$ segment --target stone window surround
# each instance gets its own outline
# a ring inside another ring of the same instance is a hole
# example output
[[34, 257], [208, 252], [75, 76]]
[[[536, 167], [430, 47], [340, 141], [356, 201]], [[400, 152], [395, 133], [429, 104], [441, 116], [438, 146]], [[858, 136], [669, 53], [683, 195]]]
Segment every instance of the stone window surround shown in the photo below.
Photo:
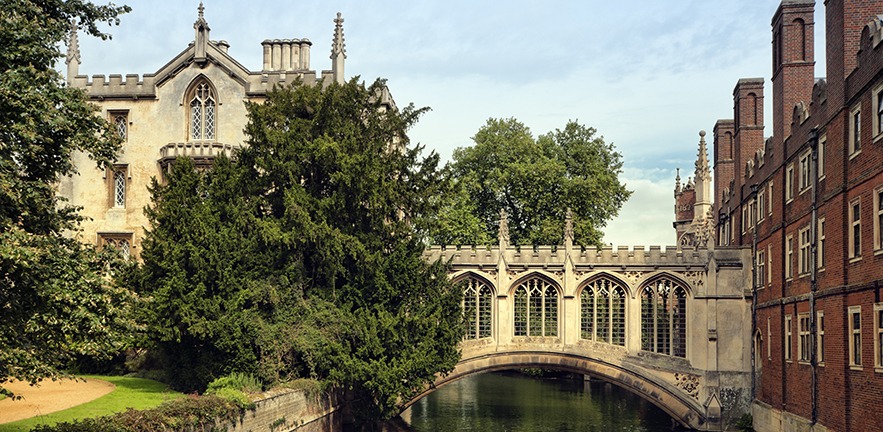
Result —
[[[851, 370], [862, 370], [861, 345], [861, 306], [849, 306], [847, 315], [848, 327], [848, 352], [849, 356], [848, 363]], [[858, 328], [855, 327], [855, 316], [858, 315]]]
[[848, 145], [849, 160], [854, 159], [857, 155], [861, 153], [861, 145], [862, 147], [861, 138], [861, 103], [859, 102], [856, 106], [851, 109], [849, 114]]

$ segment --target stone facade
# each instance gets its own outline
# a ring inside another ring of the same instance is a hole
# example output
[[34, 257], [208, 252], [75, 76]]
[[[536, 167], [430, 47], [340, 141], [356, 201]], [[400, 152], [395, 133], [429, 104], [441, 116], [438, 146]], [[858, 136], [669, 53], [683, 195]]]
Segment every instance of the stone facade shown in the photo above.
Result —
[[336, 16], [331, 51], [332, 69], [318, 73], [310, 68], [311, 43], [309, 39], [276, 39], [262, 41], [263, 61], [262, 70], [251, 71], [228, 55], [228, 42], [211, 40], [209, 26], [200, 3], [193, 42], [153, 74], [96, 76], [90, 77], [78, 75], [80, 58], [75, 25], [68, 43], [67, 65], [69, 86], [85, 89], [92, 103], [100, 107], [100, 113], [117, 127], [124, 141], [113, 170], [102, 171], [83, 153], [73, 157], [80, 174], [63, 180], [59, 186], [60, 194], [76, 206], [82, 207], [81, 215], [87, 217], [82, 226], [81, 240], [101, 246], [112, 244], [135, 258], [139, 256], [144, 227], [149, 226], [142, 209], [151, 203], [148, 188], [152, 178], [162, 179], [164, 170], [179, 156], [188, 156], [204, 167], [220, 154], [229, 155], [246, 140], [243, 131], [246, 121], [246, 102], [262, 102], [267, 92], [275, 86], [301, 80], [305, 83], [344, 81], [345, 45], [341, 15]]
[[879, 408], [883, 399], [883, 159], [883, 0], [827, 0], [825, 6], [827, 78], [814, 79], [814, 0], [783, 0], [772, 20], [773, 136], [763, 139], [763, 78], [740, 79], [734, 90], [734, 119], [718, 120], [714, 130], [715, 219], [718, 248], [751, 251], [745, 265], [750, 267], [753, 304], [751, 323], [753, 343], [749, 343], [754, 374], [754, 421], [756, 430], [816, 430], [855, 431], [878, 430], [883, 417]]

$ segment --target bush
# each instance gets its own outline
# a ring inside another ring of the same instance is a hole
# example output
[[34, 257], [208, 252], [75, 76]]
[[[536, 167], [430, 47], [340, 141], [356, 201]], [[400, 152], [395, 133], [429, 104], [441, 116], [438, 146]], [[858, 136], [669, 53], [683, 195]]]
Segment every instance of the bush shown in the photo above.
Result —
[[214, 394], [219, 390], [225, 388], [234, 389], [246, 393], [256, 393], [262, 391], [263, 387], [261, 381], [249, 374], [237, 372], [235, 372], [226, 376], [218, 378], [210, 383], [205, 393], [208, 394]]
[[226, 430], [224, 425], [238, 420], [243, 412], [240, 406], [228, 399], [216, 396], [192, 396], [164, 403], [155, 409], [145, 410], [129, 410], [109, 416], [57, 424], [51, 426], [43, 425], [33, 428], [32, 432], [143, 432], [164, 431], [211, 432]]

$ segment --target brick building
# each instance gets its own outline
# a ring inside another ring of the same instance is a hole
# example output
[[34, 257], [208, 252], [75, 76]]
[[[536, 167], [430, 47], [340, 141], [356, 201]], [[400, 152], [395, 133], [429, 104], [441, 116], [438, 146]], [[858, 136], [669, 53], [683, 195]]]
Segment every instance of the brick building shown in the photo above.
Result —
[[[718, 248], [748, 248], [753, 255], [753, 306], [752, 357], [755, 399], [752, 409], [756, 430], [813, 430], [866, 431], [883, 429], [883, 208], [883, 0], [829, 0], [825, 1], [826, 78], [814, 78], [814, 0], [783, 0], [772, 19], [772, 137], [763, 138], [763, 78], [740, 79], [734, 88], [734, 118], [718, 121], [714, 128], [714, 213]], [[676, 186], [676, 226], [685, 217], [684, 206], [693, 202], [679, 193]], [[679, 243], [686, 231], [678, 228]]]

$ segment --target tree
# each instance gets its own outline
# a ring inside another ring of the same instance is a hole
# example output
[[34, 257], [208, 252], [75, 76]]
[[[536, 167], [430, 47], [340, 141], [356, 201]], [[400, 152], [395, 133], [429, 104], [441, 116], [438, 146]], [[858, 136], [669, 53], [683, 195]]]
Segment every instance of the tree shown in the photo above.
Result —
[[153, 297], [151, 317], [155, 340], [169, 356], [176, 352], [203, 353], [189, 369], [207, 371], [187, 384], [197, 386], [226, 373], [261, 366], [257, 372], [266, 380], [308, 376], [354, 392], [356, 413], [364, 422], [395, 415], [398, 404], [420, 391], [440, 373], [450, 371], [459, 359], [458, 344], [462, 337], [459, 291], [450, 284], [444, 264], [425, 262], [414, 222], [433, 215], [439, 203], [433, 199], [444, 186], [435, 153], [421, 159], [421, 147], [410, 146], [405, 133], [424, 111], [410, 106], [397, 111], [384, 103], [385, 83], [380, 80], [367, 87], [353, 80], [344, 84], [295, 85], [272, 90], [263, 104], [248, 104], [247, 145], [232, 161], [219, 160], [212, 170], [201, 175], [186, 161], [178, 160], [166, 186], [153, 186], [154, 204], [147, 213], [154, 227], [147, 235], [142, 254], [144, 261], [138, 283]]
[[[597, 137], [595, 129], [570, 121], [563, 130], [558, 129], [535, 139], [525, 125], [514, 119], [489, 119], [473, 138], [475, 146], [455, 149], [450, 169], [453, 182], [468, 195], [468, 204], [448, 203], [446, 209], [472, 209], [474, 217], [480, 220], [484, 236], [496, 236], [501, 208], [509, 215], [510, 239], [515, 244], [560, 244], [563, 236], [566, 211], [572, 208], [575, 241], [583, 246], [600, 245], [603, 234], [601, 230], [609, 219], [615, 216], [631, 193], [618, 179], [622, 166], [621, 155], [601, 137]], [[450, 210], [433, 226], [431, 239], [461, 238], [471, 236], [461, 227], [450, 228], [443, 223], [456, 213]]]
[[[82, 91], [65, 86], [52, 64], [61, 56], [57, 46], [65, 37], [74, 18], [90, 35], [107, 38], [96, 26], [101, 23], [117, 24], [117, 15], [128, 11], [129, 7], [99, 6], [82, 2], [12, 0], [3, 3], [0, 13], [3, 30], [0, 34], [0, 161], [0, 324], [0, 384], [15, 379], [36, 382], [43, 378], [57, 376], [62, 365], [77, 354], [104, 356], [118, 351], [125, 343], [124, 335], [131, 333], [132, 325], [127, 309], [134, 298], [129, 291], [112, 284], [108, 276], [113, 257], [82, 245], [64, 233], [76, 231], [78, 219], [75, 208], [65, 204], [56, 196], [54, 185], [64, 176], [76, 174], [70, 156], [78, 150], [87, 153], [101, 166], [110, 162], [118, 149], [118, 141], [104, 120], [97, 116]], [[1, 387], [0, 394], [10, 394]]]

